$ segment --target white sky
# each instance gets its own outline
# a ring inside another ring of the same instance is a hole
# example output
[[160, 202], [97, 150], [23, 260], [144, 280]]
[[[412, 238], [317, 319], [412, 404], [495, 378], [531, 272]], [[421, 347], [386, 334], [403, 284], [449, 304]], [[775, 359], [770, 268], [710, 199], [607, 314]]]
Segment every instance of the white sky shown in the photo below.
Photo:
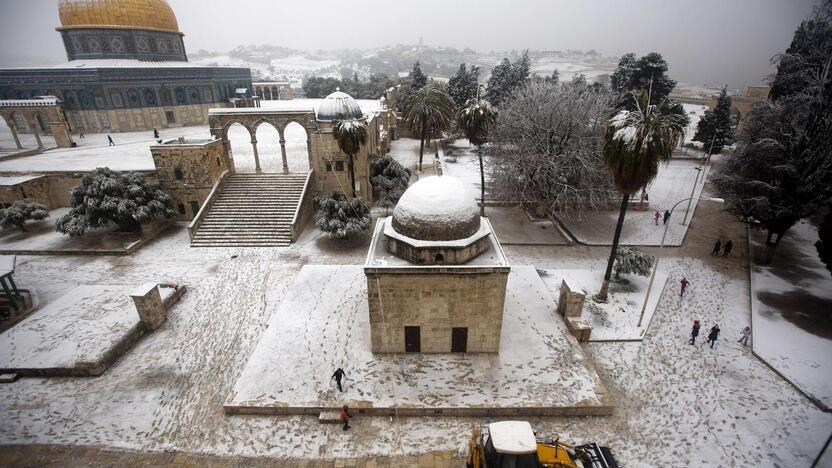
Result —
[[[672, 77], [691, 84], [711, 84], [728, 83], [731, 89], [758, 83], [773, 70], [768, 62], [772, 55], [785, 50], [799, 21], [811, 13], [813, 0], [424, 0], [414, 2], [355, 0], [350, 2], [326, 0], [300, 1], [249, 0], [242, 2], [219, 0], [168, 0], [177, 16], [188, 50], [204, 49], [222, 51], [244, 44], [269, 44], [301, 49], [371, 48], [389, 44], [416, 43], [422, 36], [426, 45], [469, 47], [480, 51], [522, 49], [594, 49], [606, 55], [618, 56], [630, 50], [642, 54], [654, 50], [663, 54], [670, 64]], [[22, 56], [34, 56], [54, 62], [64, 58], [63, 49], [58, 32], [57, 0], [0, 0], [0, 40], [4, 46], [0, 54], [0, 66]]]

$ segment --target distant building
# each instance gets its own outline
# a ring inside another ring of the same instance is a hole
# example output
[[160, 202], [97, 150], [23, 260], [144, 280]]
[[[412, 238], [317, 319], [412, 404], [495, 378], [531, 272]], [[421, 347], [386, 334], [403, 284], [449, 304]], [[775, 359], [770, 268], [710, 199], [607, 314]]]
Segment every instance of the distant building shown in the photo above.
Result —
[[[748, 86], [744, 95], [731, 95], [732, 107], [732, 112], [738, 115], [740, 122], [747, 116], [753, 106], [758, 103], [763, 102], [767, 99], [770, 88], [769, 86]], [[710, 110], [715, 109], [718, 99], [718, 95], [710, 95], [707, 104]]]
[[252, 91], [263, 100], [292, 100], [294, 97], [290, 82], [286, 81], [282, 82], [258, 82], [252, 83]]
[[[0, 100], [30, 99], [37, 96], [57, 96], [60, 100], [73, 131], [102, 132], [121, 132], [207, 123], [208, 108], [226, 106], [229, 99], [237, 97], [234, 90], [244, 88], [251, 98], [251, 74], [249, 69], [201, 66], [188, 62], [183, 36], [173, 11], [165, 0], [60, 0], [59, 5], [60, 31], [69, 61], [59, 66], [44, 68], [0, 69]], [[27, 122], [22, 117], [14, 119], [19, 132], [28, 130]]]

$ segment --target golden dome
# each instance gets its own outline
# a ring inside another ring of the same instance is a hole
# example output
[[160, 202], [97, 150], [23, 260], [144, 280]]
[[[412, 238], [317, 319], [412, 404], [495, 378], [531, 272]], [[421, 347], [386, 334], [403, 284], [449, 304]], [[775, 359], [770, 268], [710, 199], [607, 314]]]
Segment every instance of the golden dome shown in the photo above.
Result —
[[63, 29], [68, 28], [118, 28], [159, 30], [179, 33], [178, 21], [166, 0], [59, 0], [59, 15]]

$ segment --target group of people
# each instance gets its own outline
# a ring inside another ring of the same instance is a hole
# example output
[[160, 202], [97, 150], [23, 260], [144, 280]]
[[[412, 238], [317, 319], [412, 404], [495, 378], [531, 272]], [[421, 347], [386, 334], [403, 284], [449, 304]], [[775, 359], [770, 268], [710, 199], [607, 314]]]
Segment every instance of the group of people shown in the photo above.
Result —
[[663, 225], [666, 225], [669, 220], [671, 215], [670, 211], [666, 210], [665, 211], [663, 215], [660, 211], [655, 211], [654, 217], [655, 225], [659, 226], [658, 225], [658, 222], [661, 218], [663, 221]]
[[[344, 370], [339, 367], [333, 374], [330, 380], [335, 380], [339, 391], [343, 393], [342, 379], [346, 379], [346, 374]], [[339, 415], [340, 419], [343, 424], [343, 431], [346, 431], [350, 429], [349, 422], [350, 417], [348, 405], [344, 405], [341, 410]]]
[[[154, 140], [155, 138], [158, 143], [161, 143], [160, 135], [157, 129], [153, 128], [153, 132]], [[116, 145], [111, 135], [108, 134], [107, 137], [108, 142], [108, 146], [114, 146]], [[85, 136], [82, 130], [79, 130], [79, 138], [84, 140]]]
[[[716, 322], [711, 328], [707, 336], [707, 342], [712, 350], [718, 338], [721, 330]], [[746, 347], [751, 336], [751, 330], [750, 326], [746, 326], [741, 331], [737, 342], [741, 344]], [[690, 337], [689, 342], [690, 345], [695, 345], [696, 338], [699, 336], [700, 324], [699, 320], [694, 320]]]
[[712, 251], [712, 255], [719, 256], [722, 250], [722, 257], [727, 257], [731, 252], [733, 247], [733, 243], [730, 238], [722, 242], [722, 239], [718, 239], [715, 243]]

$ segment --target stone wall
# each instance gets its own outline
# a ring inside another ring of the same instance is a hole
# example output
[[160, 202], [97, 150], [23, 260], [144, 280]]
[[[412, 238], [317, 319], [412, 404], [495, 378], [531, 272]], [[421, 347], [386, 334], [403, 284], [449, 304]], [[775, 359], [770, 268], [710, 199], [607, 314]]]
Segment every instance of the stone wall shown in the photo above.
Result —
[[411, 274], [386, 273], [383, 269], [365, 269], [368, 285], [368, 298], [373, 352], [405, 352], [405, 326], [420, 326], [420, 351], [424, 353], [451, 353], [452, 327], [467, 327], [467, 352], [499, 352], [508, 268], [477, 267], [478, 273], [460, 273], [451, 268], [429, 268], [413, 269]]
[[[0, 203], [11, 204], [18, 200], [28, 199], [46, 205], [50, 210], [63, 207], [69, 207], [70, 191], [79, 185], [83, 173], [56, 173], [44, 175], [38, 178], [14, 185], [0, 186]], [[155, 173], [144, 173], [147, 183], [154, 184], [158, 183]], [[6, 175], [18, 176], [21, 174], [7, 174]]]
[[[148, 107], [100, 110], [66, 110], [67, 118], [75, 131], [80, 128], [87, 132], [93, 133], [104, 132], [129, 132], [173, 127], [177, 127], [208, 124], [208, 108], [228, 107], [226, 103], [207, 103], [205, 104]], [[166, 112], [172, 112], [173, 121], [169, 123]]]
[[151, 152], [157, 171], [158, 182], [161, 189], [171, 196], [173, 207], [177, 211], [179, 220], [191, 220], [207, 198], [216, 182], [224, 171], [233, 171], [233, 164], [226, 154], [221, 140], [187, 140], [172, 141], [159, 145], [151, 146]]

